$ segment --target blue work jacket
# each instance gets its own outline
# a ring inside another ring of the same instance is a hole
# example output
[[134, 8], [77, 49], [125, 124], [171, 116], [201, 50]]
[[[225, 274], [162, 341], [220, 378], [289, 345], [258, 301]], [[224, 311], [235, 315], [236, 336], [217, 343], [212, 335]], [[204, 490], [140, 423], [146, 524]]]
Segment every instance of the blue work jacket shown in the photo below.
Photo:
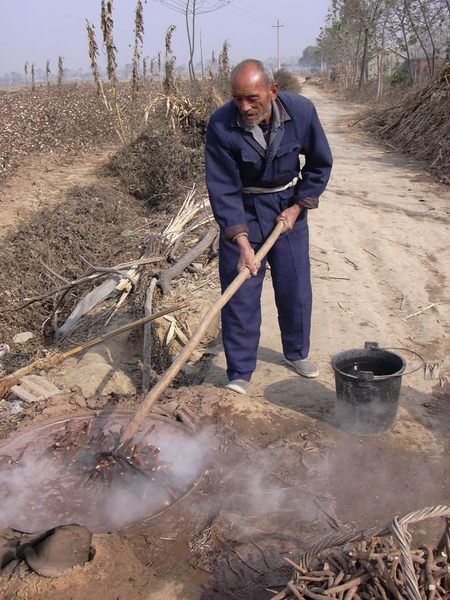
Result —
[[[296, 203], [306, 208], [317, 208], [319, 197], [324, 191], [331, 172], [332, 158], [330, 149], [313, 103], [303, 96], [287, 92], [280, 92], [274, 103], [277, 120], [273, 123], [269, 141], [266, 145], [259, 126], [254, 127], [243, 124], [238, 109], [232, 100], [213, 113], [208, 126], [206, 144], [206, 179], [212, 211], [226, 240], [243, 231], [248, 232], [250, 241], [259, 242], [268, 236], [274, 226], [276, 218], [284, 209]], [[283, 186], [293, 180], [297, 175], [300, 179], [295, 186], [281, 192], [258, 194], [243, 193], [243, 188], [252, 187], [274, 188]], [[307, 210], [303, 210], [296, 225], [307, 219]], [[300, 155], [304, 155], [304, 165], [300, 167]]]

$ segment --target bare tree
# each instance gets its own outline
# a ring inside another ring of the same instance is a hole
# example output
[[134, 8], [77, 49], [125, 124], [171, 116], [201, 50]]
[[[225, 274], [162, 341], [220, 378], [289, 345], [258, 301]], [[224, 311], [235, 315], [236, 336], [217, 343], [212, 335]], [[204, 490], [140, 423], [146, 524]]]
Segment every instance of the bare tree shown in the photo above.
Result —
[[184, 15], [185, 19], [189, 50], [189, 56], [188, 67], [190, 80], [194, 81], [196, 77], [194, 66], [194, 59], [196, 36], [196, 19], [198, 15], [213, 12], [231, 3], [233, 0], [159, 0], [160, 3]]

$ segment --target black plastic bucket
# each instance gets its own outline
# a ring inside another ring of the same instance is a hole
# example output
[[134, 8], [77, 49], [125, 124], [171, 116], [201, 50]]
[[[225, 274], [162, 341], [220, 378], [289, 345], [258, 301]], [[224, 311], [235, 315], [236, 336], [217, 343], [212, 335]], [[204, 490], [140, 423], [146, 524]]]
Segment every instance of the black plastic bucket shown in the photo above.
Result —
[[335, 373], [336, 393], [336, 416], [338, 426], [347, 432], [357, 435], [367, 436], [385, 433], [391, 430], [395, 422], [398, 409], [402, 375], [406, 367], [406, 362], [402, 357], [390, 351], [379, 348], [376, 342], [366, 342], [364, 349], [358, 349], [342, 352], [333, 357], [332, 364]]

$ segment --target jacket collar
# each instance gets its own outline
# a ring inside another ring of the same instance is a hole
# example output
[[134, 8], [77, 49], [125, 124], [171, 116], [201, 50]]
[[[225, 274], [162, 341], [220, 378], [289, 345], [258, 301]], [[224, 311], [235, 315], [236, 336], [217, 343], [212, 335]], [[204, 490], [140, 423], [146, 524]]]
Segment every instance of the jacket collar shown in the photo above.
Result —
[[[269, 145], [270, 149], [276, 151], [283, 135], [284, 123], [292, 119], [279, 97], [272, 102], [272, 126], [270, 134]], [[268, 148], [268, 145], [265, 139], [262, 131], [259, 125], [249, 125], [243, 120], [236, 106], [232, 119], [232, 126], [238, 127], [244, 131], [250, 133], [251, 137], [246, 135], [243, 137], [263, 156], [265, 156]], [[275, 148], [272, 147], [275, 141]], [[273, 155], [274, 151], [269, 153]]]

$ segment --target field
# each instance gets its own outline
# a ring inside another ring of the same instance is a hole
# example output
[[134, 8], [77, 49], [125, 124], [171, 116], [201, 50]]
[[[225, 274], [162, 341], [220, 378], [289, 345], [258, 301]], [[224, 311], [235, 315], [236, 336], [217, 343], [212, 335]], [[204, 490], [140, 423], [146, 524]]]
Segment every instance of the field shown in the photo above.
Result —
[[[322, 373], [314, 382], [301, 379], [283, 365], [269, 272], [263, 290], [263, 324], [258, 367], [246, 398], [224, 390], [225, 366], [218, 320], [209, 329], [205, 340], [155, 411], [169, 419], [184, 406], [199, 420], [194, 437], [203, 449], [204, 471], [197, 486], [154, 520], [142, 520], [118, 531], [94, 533], [92, 560], [57, 579], [42, 578], [19, 559], [9, 562], [0, 578], [0, 596], [9, 599], [190, 599], [273, 598], [293, 576], [285, 557], [297, 561], [303, 549], [326, 534], [380, 526], [397, 516], [429, 506], [450, 504], [448, 456], [450, 450], [449, 315], [448, 187], [428, 175], [423, 164], [374, 139], [364, 128], [349, 127], [365, 107], [346, 104], [312, 84], [304, 84], [303, 93], [315, 102], [336, 159], [333, 177], [319, 209], [310, 215], [314, 299], [313, 355]], [[114, 115], [108, 113], [90, 85], [0, 92], [1, 168], [0, 342], [10, 346], [0, 363], [3, 377], [36, 359], [54, 355], [151, 312], [188, 299], [190, 305], [157, 321], [148, 338], [140, 329], [118, 336], [41, 373], [59, 389], [57, 395], [27, 403], [11, 393], [0, 401], [1, 440], [9, 441], [37, 426], [79, 415], [101, 416], [133, 410], [186, 343], [202, 315], [219, 294], [217, 266], [217, 233], [211, 220], [203, 180], [203, 137], [209, 112], [225, 98], [209, 81], [205, 90], [182, 90], [169, 106], [169, 120], [154, 84], [142, 87], [135, 101], [124, 85], [120, 95], [128, 143], [121, 144]], [[365, 341], [376, 341], [406, 357], [413, 374], [403, 377], [398, 417], [391, 432], [375, 436], [352, 435], [336, 421], [334, 379], [329, 360], [340, 351], [362, 347]], [[97, 303], [64, 337], [57, 334], [77, 304], [96, 284], [115, 277], [126, 286]], [[444, 525], [436, 518], [411, 529], [414, 547], [436, 544]], [[163, 289], [155, 283], [207, 237], [207, 244]], [[27, 545], [27, 535], [9, 530], [0, 538]], [[28, 342], [13, 341], [23, 331], [34, 334]], [[130, 265], [149, 259], [130, 274]]]

